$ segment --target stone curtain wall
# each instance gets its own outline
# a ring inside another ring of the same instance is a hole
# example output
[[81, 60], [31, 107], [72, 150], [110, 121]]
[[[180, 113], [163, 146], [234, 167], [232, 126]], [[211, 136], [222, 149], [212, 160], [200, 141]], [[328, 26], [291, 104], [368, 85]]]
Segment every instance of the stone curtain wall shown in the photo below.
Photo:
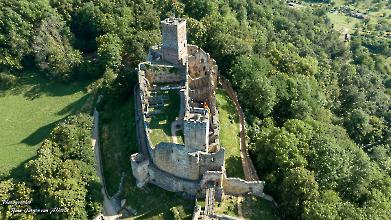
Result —
[[213, 153], [202, 153], [202, 151], [199, 155], [200, 161], [200, 173], [203, 174], [207, 171], [209, 170], [216, 171], [221, 171], [221, 169], [224, 165], [224, 158], [225, 150], [222, 146], [217, 152]]
[[225, 193], [231, 195], [239, 195], [252, 194], [261, 197], [263, 196], [264, 182], [262, 181], [246, 181], [242, 179], [238, 178], [225, 178], [223, 182], [223, 186], [224, 190]]
[[145, 73], [145, 77], [148, 81], [150, 85], [156, 83], [179, 83], [185, 80], [184, 74], [180, 74], [179, 68], [173, 66], [165, 65], [160, 65], [148, 63], [144, 63], [140, 65], [139, 66], [140, 70], [144, 71]]
[[194, 154], [190, 154], [184, 146], [172, 143], [168, 143], [162, 142], [157, 145], [153, 151], [154, 151], [152, 158], [154, 164], [160, 169], [177, 177], [192, 180], [197, 180], [200, 178], [199, 157]]

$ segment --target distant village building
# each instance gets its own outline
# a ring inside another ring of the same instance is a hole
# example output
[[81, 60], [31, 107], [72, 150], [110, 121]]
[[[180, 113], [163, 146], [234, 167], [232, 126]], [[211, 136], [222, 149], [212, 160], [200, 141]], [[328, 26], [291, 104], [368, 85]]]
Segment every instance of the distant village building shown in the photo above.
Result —
[[[137, 130], [140, 152], [131, 156], [132, 171], [139, 188], [150, 182], [166, 190], [174, 192], [182, 192], [195, 197], [206, 197], [206, 204], [204, 210], [196, 206], [193, 219], [212, 217], [218, 219], [220, 218], [213, 212], [214, 200], [222, 200], [224, 194], [233, 195], [241, 195], [248, 194], [263, 196], [264, 181], [246, 181], [242, 179], [227, 177], [224, 162], [225, 150], [219, 141], [219, 119], [215, 99], [218, 75], [218, 68], [214, 59], [202, 49], [194, 45], [187, 44], [186, 29], [186, 20], [172, 17], [161, 21], [163, 44], [150, 48], [147, 61], [139, 64], [138, 69], [138, 88], [136, 92], [136, 108]], [[180, 98], [179, 114], [176, 121], [170, 122], [172, 126], [171, 134], [173, 141], [162, 141], [158, 143], [152, 143], [150, 136], [152, 132], [150, 128], [151, 118], [162, 113], [158, 106], [164, 106], [167, 99], [165, 91], [174, 91], [178, 93]], [[183, 134], [184, 143], [177, 143], [174, 139], [178, 132], [180, 130]]]

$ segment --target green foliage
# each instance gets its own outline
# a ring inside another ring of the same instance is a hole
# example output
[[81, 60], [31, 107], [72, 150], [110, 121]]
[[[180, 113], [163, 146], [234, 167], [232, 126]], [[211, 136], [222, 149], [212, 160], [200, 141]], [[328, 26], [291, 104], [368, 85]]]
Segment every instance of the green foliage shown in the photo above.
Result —
[[120, 67], [122, 59], [122, 53], [123, 47], [121, 39], [115, 34], [107, 34], [100, 36], [97, 38], [98, 50], [99, 61], [104, 68], [108, 68], [117, 69]]
[[[31, 201], [32, 204], [11, 206], [2, 204], [0, 212], [3, 217], [13, 219], [37, 219], [34, 213], [25, 213], [24, 210], [30, 208], [45, 208], [49, 210], [56, 208], [62, 209], [66, 212], [54, 213], [45, 215], [45, 219], [88, 219], [93, 217], [102, 211], [102, 203], [101, 188], [98, 177], [96, 173], [94, 155], [91, 145], [91, 134], [92, 120], [90, 116], [83, 114], [70, 117], [54, 129], [48, 138], [42, 144], [38, 151], [37, 158], [29, 161], [26, 166], [26, 173], [28, 176], [24, 182], [11, 179], [5, 180], [0, 182], [0, 199], [5, 199], [11, 201]], [[11, 208], [20, 208], [24, 213], [19, 214], [10, 214]]]
[[3, 72], [0, 72], [0, 91], [8, 89], [15, 85], [17, 80], [17, 77], [11, 74]]
[[81, 56], [80, 52], [72, 48], [71, 44], [72, 36], [64, 21], [63, 22], [59, 16], [55, 16], [51, 15], [43, 20], [40, 25], [35, 36], [34, 35], [32, 45], [37, 66], [41, 71], [45, 71], [50, 77], [63, 80], [68, 80], [73, 69], [77, 65], [81, 63]]
[[303, 211], [305, 203], [310, 203], [318, 198], [319, 194], [318, 189], [318, 185], [316, 181], [313, 173], [306, 169], [302, 167], [298, 167], [289, 170], [282, 182], [281, 187], [281, 208], [285, 209], [291, 216], [299, 216]]
[[272, 111], [275, 104], [276, 98], [276, 92], [274, 87], [270, 85], [271, 83], [269, 79], [265, 76], [269, 75], [272, 68], [268, 61], [264, 58], [253, 56], [242, 56], [234, 66], [230, 70], [233, 80], [236, 86], [241, 88], [239, 95], [243, 102], [254, 114], [262, 116], [268, 116]]
[[[333, 216], [337, 218], [355, 213], [354, 216], [366, 216], [370, 218], [389, 215], [382, 210], [389, 210], [391, 204], [385, 201], [390, 189], [389, 182], [387, 152], [385, 148], [377, 150], [372, 154], [378, 163], [373, 162], [365, 152], [353, 143], [341, 127], [318, 122], [314, 120], [303, 121], [295, 119], [287, 121], [282, 128], [277, 128], [264, 122], [260, 124], [261, 133], [255, 137], [256, 141], [251, 146], [251, 153], [256, 156], [256, 164], [259, 171], [269, 183], [266, 187], [276, 198], [283, 208], [283, 214], [290, 218], [300, 215], [305, 219], [323, 216]], [[328, 209], [329, 206], [337, 207], [337, 209]], [[365, 207], [360, 206], [367, 203]]]
[[[35, 60], [37, 67], [46, 74], [56, 79], [65, 80], [79, 80], [94, 79], [101, 76], [106, 68], [118, 69], [123, 68], [136, 67], [136, 64], [142, 61], [148, 48], [160, 42], [159, 21], [159, 14], [154, 7], [167, 6], [167, 12], [175, 8], [177, 12], [183, 11], [184, 4], [178, 3], [173, 6], [170, 2], [159, 1], [153, 3], [142, 1], [81, 1], [59, 0], [27, 2], [23, 1], [9, 1], [1, 0], [0, 5], [0, 19], [5, 22], [0, 23], [0, 70], [21, 69], [29, 67], [30, 60]], [[101, 65], [97, 67], [92, 67], [96, 64], [97, 56]]]
[[108, 68], [103, 76], [103, 80], [100, 91], [103, 96], [98, 106], [98, 110], [113, 111], [112, 106], [118, 106], [132, 96], [134, 91], [134, 87], [137, 81], [137, 71], [122, 71], [117, 74], [112, 70]]
[[0, 69], [22, 69], [22, 59], [33, 51], [30, 45], [31, 40], [34, 35], [34, 27], [37, 27], [40, 21], [51, 11], [48, 7], [48, 3], [44, 0], [40, 0], [32, 2], [28, 1], [10, 0], [1, 0], [0, 3], [0, 25]]
[[[26, 215], [23, 211], [27, 209], [32, 209], [31, 205], [33, 190], [23, 182], [19, 182], [13, 179], [7, 179], [9, 180], [0, 181], [0, 200], [2, 201], [2, 205], [0, 207], [0, 215], [2, 219], [34, 219], [35, 214]], [[9, 202], [11, 203], [16, 201], [22, 202], [25, 204], [6, 204]], [[13, 213], [13, 210], [22, 210], [22, 213]]]
[[94, 155], [90, 142], [92, 122], [91, 116], [81, 114], [69, 118], [64, 122], [60, 124], [53, 130], [48, 139], [44, 141], [38, 151], [38, 157], [27, 164], [27, 169], [31, 179], [31, 183], [36, 193], [34, 202], [42, 207], [60, 207], [66, 209], [67, 213], [59, 213], [52, 218], [72, 218], [85, 219], [93, 217], [101, 211], [98, 205], [101, 201], [99, 182], [94, 165]]

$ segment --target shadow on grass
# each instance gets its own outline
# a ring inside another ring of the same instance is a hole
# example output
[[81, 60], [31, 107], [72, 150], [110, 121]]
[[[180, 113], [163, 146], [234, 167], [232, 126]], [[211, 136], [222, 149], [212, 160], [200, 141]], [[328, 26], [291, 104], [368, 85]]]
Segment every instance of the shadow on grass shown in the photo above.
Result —
[[37, 158], [37, 155], [34, 156], [24, 161], [18, 166], [6, 173], [0, 173], [0, 181], [8, 179], [11, 177], [12, 178], [19, 181], [29, 181], [29, 177], [26, 171], [26, 169], [25, 167], [28, 162]]
[[257, 197], [253, 196], [245, 196], [242, 204], [243, 208], [243, 217], [250, 220], [255, 220], [259, 219], [259, 216], [262, 216], [262, 219], [269, 220], [277, 220], [281, 219], [279, 215], [278, 210], [274, 207], [272, 203], [262, 198]]
[[[122, 171], [127, 173], [131, 170], [130, 155], [138, 151], [138, 146], [136, 134], [136, 129], [134, 109], [134, 98], [132, 97], [126, 101], [123, 105], [115, 109], [111, 112], [101, 111], [100, 118], [101, 121], [99, 129], [100, 137], [100, 148], [102, 157], [101, 158], [103, 167], [102, 169], [108, 194], [113, 195], [117, 192], [121, 177]], [[104, 117], [110, 117], [110, 120], [106, 122], [103, 121]]]
[[73, 114], [77, 113], [78, 110], [80, 110], [89, 97], [87, 94], [76, 101], [72, 103], [71, 103], [58, 112], [57, 111], [57, 115]]
[[137, 216], [133, 216], [134, 219], [156, 219], [159, 215], [163, 220], [186, 219], [191, 219], [194, 206], [194, 199], [186, 198], [180, 194], [166, 191], [152, 184], [148, 184], [141, 189], [137, 188], [134, 178], [131, 176], [129, 176], [126, 181], [126, 188], [125, 197], [127, 200], [126, 204], [131, 207], [137, 211]]
[[232, 156], [227, 159], [226, 160], [226, 168], [227, 176], [230, 177], [235, 177], [244, 178], [243, 166], [242, 165], [241, 158], [238, 156]]
[[24, 97], [29, 100], [34, 100], [42, 95], [53, 96], [61, 96], [70, 95], [84, 90], [84, 89], [88, 84], [90, 82], [77, 83], [73, 83], [59, 82], [53, 79], [49, 79], [41, 74], [35, 73], [27, 73], [18, 79], [16, 84], [13, 88], [3, 91], [14, 95], [18, 95], [23, 94]]
[[59, 115], [66, 115], [60, 119], [51, 123], [41, 127], [20, 142], [31, 146], [32, 146], [36, 145], [43, 141], [50, 133], [56, 126], [59, 123], [69, 116], [68, 115], [75, 114], [81, 108], [88, 98], [88, 96], [86, 95], [74, 102], [65, 107], [56, 114]]
[[32, 146], [36, 145], [42, 142], [50, 133], [56, 126], [57, 124], [66, 118], [67, 117], [65, 117], [46, 125], [41, 127], [27, 137], [20, 142], [26, 144]]
[[[171, 123], [175, 121], [179, 115], [180, 105], [180, 97], [178, 91], [174, 90], [170, 91], [169, 91], [167, 95], [169, 96], [168, 105], [161, 108], [161, 113], [157, 115], [152, 116], [148, 127], [151, 129], [162, 129], [165, 134], [165, 135], [170, 137], [172, 136], [171, 131]], [[160, 124], [163, 120], [167, 120], [165, 124]]]

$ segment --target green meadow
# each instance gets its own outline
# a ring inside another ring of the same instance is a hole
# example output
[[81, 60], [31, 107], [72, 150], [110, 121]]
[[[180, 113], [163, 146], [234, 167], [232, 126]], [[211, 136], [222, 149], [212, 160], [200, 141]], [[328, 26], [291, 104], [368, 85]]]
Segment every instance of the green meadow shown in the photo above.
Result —
[[219, 111], [220, 133], [220, 141], [221, 145], [225, 148], [225, 159], [227, 175], [230, 177], [237, 177], [244, 178], [243, 168], [242, 166], [240, 154], [240, 137], [239, 135], [240, 131], [239, 116], [236, 110], [235, 106], [233, 102], [225, 91], [221, 89], [217, 89], [216, 94], [216, 98], [217, 106]]
[[55, 125], [69, 115], [78, 111], [83, 105], [87, 98], [87, 93], [83, 90], [84, 86], [77, 84], [65, 84], [55, 82], [33, 73], [29, 73], [19, 78], [15, 87], [0, 92], [0, 176], [11, 174], [13, 176], [20, 174], [23, 169], [23, 164], [35, 156], [39, 145], [48, 135]]

